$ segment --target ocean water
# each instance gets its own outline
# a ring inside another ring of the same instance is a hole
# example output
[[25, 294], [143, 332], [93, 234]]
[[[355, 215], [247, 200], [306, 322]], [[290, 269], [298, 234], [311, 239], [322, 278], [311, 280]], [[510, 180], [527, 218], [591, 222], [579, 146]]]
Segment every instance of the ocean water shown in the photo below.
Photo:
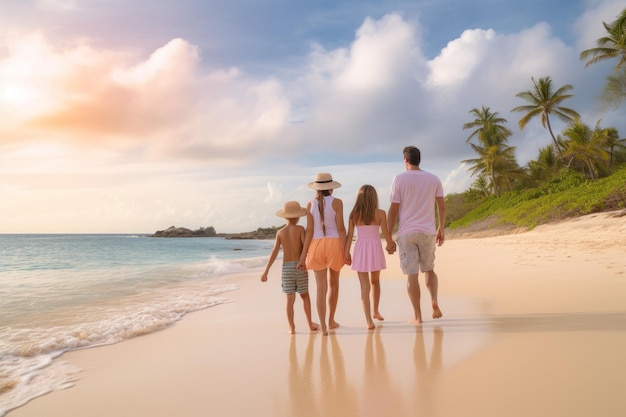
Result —
[[229, 301], [226, 292], [236, 289], [227, 276], [264, 266], [273, 245], [273, 240], [228, 240], [221, 238], [154, 238], [136, 235], [0, 235], [0, 416], [38, 396], [71, 386], [78, 371], [62, 360], [61, 354], [70, 350], [114, 343], [165, 328], [188, 313]]

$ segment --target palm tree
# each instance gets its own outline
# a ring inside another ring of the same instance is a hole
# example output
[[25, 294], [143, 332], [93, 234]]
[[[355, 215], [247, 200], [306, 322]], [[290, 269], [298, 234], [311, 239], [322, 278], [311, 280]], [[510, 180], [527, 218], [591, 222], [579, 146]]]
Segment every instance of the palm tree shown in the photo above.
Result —
[[479, 176], [473, 183], [471, 188], [481, 195], [481, 196], [486, 197], [490, 194], [491, 190], [490, 189], [490, 184], [488, 180], [483, 176]]
[[560, 160], [556, 157], [554, 145], [551, 144], [540, 149], [537, 159], [529, 161], [527, 165], [528, 167], [530, 176], [536, 180], [545, 180], [557, 172], [561, 165]]
[[527, 123], [536, 116], [541, 116], [541, 122], [543, 127], [548, 129], [559, 155], [562, 157], [562, 152], [552, 130], [549, 116], [554, 115], [561, 120], [567, 123], [579, 120], [580, 116], [575, 110], [559, 105], [566, 99], [573, 97], [573, 94], [565, 94], [569, 91], [573, 89], [573, 85], [567, 84], [553, 91], [551, 77], [540, 78], [537, 82], [532, 76], [531, 78], [534, 86], [534, 90], [524, 91], [515, 95], [531, 104], [516, 107], [511, 110], [517, 112], [527, 112], [519, 121], [520, 130], [523, 130]]
[[509, 188], [514, 181], [515, 176], [520, 174], [520, 168], [515, 159], [515, 147], [507, 146], [508, 138], [513, 133], [502, 123], [506, 123], [506, 119], [499, 117], [497, 112], [491, 112], [489, 108], [482, 105], [481, 109], [475, 108], [469, 111], [476, 117], [473, 121], [463, 124], [464, 129], [476, 128], [467, 139], [466, 144], [476, 136], [480, 144], [469, 143], [473, 150], [478, 154], [477, 158], [462, 161], [471, 165], [469, 169], [473, 175], [478, 175], [480, 179], [487, 180], [492, 191], [495, 195], [499, 195], [504, 186]]
[[610, 107], [616, 109], [620, 107], [622, 101], [626, 96], [626, 66], [623, 66], [622, 68], [611, 75], [607, 77], [607, 81], [601, 96], [601, 100]]
[[608, 150], [609, 156], [609, 165], [611, 168], [613, 167], [615, 151], [616, 149], [621, 148], [626, 149], [626, 138], [620, 139], [618, 131], [616, 128], [608, 128], [604, 130], [605, 134], [605, 146]]
[[469, 113], [475, 116], [474, 121], [463, 124], [463, 130], [468, 129], [475, 128], [475, 129], [466, 140], [466, 145], [472, 138], [477, 137], [480, 143], [485, 144], [491, 142], [490, 137], [494, 135], [500, 137], [504, 137], [508, 138], [512, 133], [508, 128], [503, 125], [507, 120], [498, 116], [498, 112], [491, 112], [489, 107], [482, 106], [481, 109], [473, 108]]
[[586, 62], [585, 67], [605, 60], [618, 58], [618, 62], [614, 68], [616, 72], [620, 67], [626, 63], [626, 9], [624, 9], [614, 22], [609, 24], [602, 22], [607, 34], [596, 41], [597, 47], [585, 50], [580, 53], [580, 59]]
[[563, 134], [566, 138], [564, 141], [564, 149], [565, 157], [569, 159], [569, 164], [582, 164], [581, 171], [587, 170], [590, 178], [596, 180], [602, 168], [609, 161], [609, 156], [605, 149], [607, 138], [607, 129], [601, 129], [599, 126], [599, 120], [593, 131], [581, 122], [577, 121], [564, 130]]
[[474, 143], [470, 144], [474, 151], [478, 154], [478, 158], [464, 160], [463, 162], [471, 165], [469, 169], [472, 173], [472, 175], [476, 175], [487, 180], [492, 193], [498, 196], [503, 189], [511, 189], [517, 177], [521, 177], [523, 172], [517, 163], [514, 156], [515, 148], [504, 144], [488, 146], [479, 146]]

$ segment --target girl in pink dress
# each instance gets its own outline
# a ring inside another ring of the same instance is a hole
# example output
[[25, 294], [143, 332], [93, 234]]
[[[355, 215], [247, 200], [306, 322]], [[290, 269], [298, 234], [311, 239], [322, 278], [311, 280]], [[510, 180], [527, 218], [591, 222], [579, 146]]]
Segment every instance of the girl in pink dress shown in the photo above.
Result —
[[[346, 264], [351, 265], [351, 269], [357, 272], [360, 281], [362, 306], [366, 318], [368, 331], [374, 329], [375, 325], [372, 318], [370, 302], [370, 289], [372, 293], [373, 308], [374, 312], [373, 317], [379, 320], [385, 320], [379, 311], [380, 289], [380, 270], [387, 268], [380, 235], [381, 231], [386, 243], [386, 249], [389, 254], [395, 253], [396, 246], [387, 227], [386, 214], [384, 210], [378, 208], [378, 197], [375, 188], [370, 185], [363, 185], [359, 190], [355, 204], [349, 216], [349, 224], [345, 249], [345, 258]], [[355, 228], [357, 232], [357, 238], [354, 248], [353, 256], [349, 255]]]

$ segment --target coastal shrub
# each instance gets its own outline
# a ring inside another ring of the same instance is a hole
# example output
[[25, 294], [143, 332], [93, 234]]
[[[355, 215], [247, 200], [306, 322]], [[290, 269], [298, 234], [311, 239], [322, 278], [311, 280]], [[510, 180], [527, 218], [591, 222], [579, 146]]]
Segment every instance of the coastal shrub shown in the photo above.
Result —
[[496, 219], [495, 225], [511, 225], [532, 228], [540, 224], [571, 217], [575, 217], [596, 212], [626, 208], [626, 166], [618, 170], [610, 176], [594, 181], [587, 180], [579, 174], [570, 170], [562, 170], [552, 179], [537, 189], [503, 193], [500, 197], [491, 196], [487, 198], [478, 206], [461, 218], [453, 221], [449, 224], [450, 229], [462, 228], [489, 218]]
[[586, 178], [579, 172], [568, 168], [564, 168], [557, 172], [556, 174], [540, 187], [544, 193], [549, 194], [565, 191], [579, 186], [585, 182]]
[[481, 204], [485, 197], [483, 195], [479, 197], [471, 189], [462, 193], [449, 194], [445, 196], [446, 212], [446, 228], [451, 223], [462, 218]]

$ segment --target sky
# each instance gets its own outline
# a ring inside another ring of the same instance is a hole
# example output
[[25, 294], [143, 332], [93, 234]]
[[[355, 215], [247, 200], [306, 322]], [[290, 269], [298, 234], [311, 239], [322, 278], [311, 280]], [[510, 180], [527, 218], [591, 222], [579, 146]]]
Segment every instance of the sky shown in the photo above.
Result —
[[[342, 185], [333, 195], [343, 200], [346, 218], [361, 184], [371, 184], [378, 190], [381, 209], [388, 210], [392, 177], [403, 171], [402, 148], [414, 144], [422, 151], [422, 168], [440, 177], [446, 194], [464, 192], [475, 180], [461, 161], [475, 157], [462, 124], [473, 120], [469, 110], [486, 106], [507, 120], [518, 163], [523, 166], [552, 140], [537, 118], [519, 130], [520, 115], [509, 110], [524, 103], [515, 94], [532, 89], [532, 78], [551, 77], [556, 88], [571, 83], [574, 97], [563, 104], [576, 110], [588, 126], [617, 127], [622, 137], [626, 131], [625, 108], [605, 109], [598, 98], [614, 63], [607, 62], [585, 68], [578, 55], [603, 34], [602, 22], [612, 22], [624, 8], [623, 0], [471, 0], [349, 0], [343, 1], [233, 0], [1, 0], [0, 5], [0, 233], [151, 233], [173, 226], [195, 229], [212, 226], [219, 232], [244, 232], [283, 224], [275, 213], [290, 199], [303, 205], [315, 195], [307, 186], [318, 172], [328, 172]], [[553, 128], [559, 131], [565, 126], [554, 119]]]

